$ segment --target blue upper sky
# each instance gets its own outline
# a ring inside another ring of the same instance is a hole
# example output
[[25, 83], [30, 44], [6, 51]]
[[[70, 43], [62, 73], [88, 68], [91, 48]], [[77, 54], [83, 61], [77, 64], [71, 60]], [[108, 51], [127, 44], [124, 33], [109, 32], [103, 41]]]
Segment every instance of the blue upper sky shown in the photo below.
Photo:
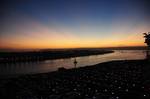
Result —
[[[137, 35], [142, 32], [148, 32], [150, 25], [150, 8], [149, 4], [150, 4], [149, 0], [5, 0], [1, 2], [1, 12], [0, 22], [1, 20], [0, 27], [1, 25], [0, 36], [1, 40], [0, 41], [2, 44], [1, 48], [12, 48], [18, 46], [21, 48], [62, 48], [64, 45], [64, 48], [69, 47], [93, 47], [116, 46], [132, 46], [143, 45], [143, 41], [137, 39], [141, 38]], [[33, 46], [36, 42], [40, 42], [39, 45]], [[45, 39], [45, 41], [40, 41], [40, 39]], [[28, 43], [32, 44], [27, 47]], [[24, 43], [26, 40], [30, 42]], [[40, 44], [44, 44], [44, 46], [40, 46]], [[62, 40], [64, 42], [61, 44], [60, 44]], [[73, 43], [67, 43], [71, 41]], [[127, 43], [131, 42], [131, 44]], [[94, 44], [97, 43], [97, 45]]]

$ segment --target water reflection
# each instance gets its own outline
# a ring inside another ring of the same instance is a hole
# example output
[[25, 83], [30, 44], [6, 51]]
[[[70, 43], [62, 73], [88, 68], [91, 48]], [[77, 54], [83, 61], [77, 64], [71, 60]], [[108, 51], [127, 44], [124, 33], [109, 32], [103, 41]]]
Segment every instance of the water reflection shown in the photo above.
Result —
[[140, 59], [145, 59], [145, 51], [143, 50], [122, 50], [120, 51], [118, 50], [113, 53], [101, 55], [96, 55], [80, 57], [76, 57], [76, 59], [78, 63], [75, 66], [74, 62], [74, 58], [67, 58], [63, 59], [49, 60], [44, 61], [28, 62], [21, 63], [5, 64], [1, 64], [0, 69], [0, 74], [3, 75], [7, 75], [26, 74], [41, 73], [46, 72], [55, 71], [59, 68], [61, 67], [70, 68], [74, 68], [74, 66], [79, 67], [87, 66], [88, 65], [92, 65], [96, 64], [113, 60], [123, 60]]

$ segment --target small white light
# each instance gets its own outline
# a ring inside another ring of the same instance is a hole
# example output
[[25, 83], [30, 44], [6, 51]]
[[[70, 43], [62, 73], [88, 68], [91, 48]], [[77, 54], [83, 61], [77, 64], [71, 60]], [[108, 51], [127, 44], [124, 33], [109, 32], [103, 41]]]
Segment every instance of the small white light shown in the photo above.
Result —
[[133, 87], [135, 87], [135, 84], [133, 84]]
[[114, 93], [115, 92], [112, 92], [112, 96]]
[[96, 99], [96, 97], [94, 96], [91, 98]]
[[124, 90], [127, 92], [128, 92], [128, 89]]

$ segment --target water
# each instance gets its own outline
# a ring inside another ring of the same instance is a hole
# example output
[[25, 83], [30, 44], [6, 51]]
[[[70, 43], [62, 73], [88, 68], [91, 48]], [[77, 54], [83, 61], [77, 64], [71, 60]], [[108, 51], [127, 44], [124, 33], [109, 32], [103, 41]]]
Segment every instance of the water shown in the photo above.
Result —
[[[13, 64], [1, 64], [0, 69], [0, 75], [5, 75], [9, 76], [10, 75], [15, 75], [28, 74], [43, 73], [52, 71], [56, 71], [59, 67], [72, 68], [74, 68], [74, 58], [63, 58], [65, 59], [60, 59], [50, 60], [34, 62], [15, 63]], [[144, 59], [145, 57], [145, 51], [143, 50], [117, 50], [113, 53], [112, 53], [101, 55], [95, 55], [80, 57], [76, 57], [77, 63], [76, 67], [83, 67], [88, 65], [92, 65], [104, 62], [106, 62], [114, 60], [127, 60], [136, 59], [136, 60], [140, 59]]]

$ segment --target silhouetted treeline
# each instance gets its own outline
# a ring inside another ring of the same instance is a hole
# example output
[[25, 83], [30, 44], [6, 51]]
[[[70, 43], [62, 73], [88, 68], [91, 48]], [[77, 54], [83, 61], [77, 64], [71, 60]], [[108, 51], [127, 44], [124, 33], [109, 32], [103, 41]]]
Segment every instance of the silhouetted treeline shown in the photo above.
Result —
[[16, 62], [32, 61], [38, 61], [50, 59], [54, 59], [65, 58], [73, 57], [82, 56], [95, 55], [100, 54], [111, 53], [114, 51], [106, 50], [75, 50], [71, 49], [73, 50], [63, 50], [59, 51], [61, 50], [57, 51], [59, 50], [55, 51], [37, 51], [21, 52], [0, 52], [0, 63]]

